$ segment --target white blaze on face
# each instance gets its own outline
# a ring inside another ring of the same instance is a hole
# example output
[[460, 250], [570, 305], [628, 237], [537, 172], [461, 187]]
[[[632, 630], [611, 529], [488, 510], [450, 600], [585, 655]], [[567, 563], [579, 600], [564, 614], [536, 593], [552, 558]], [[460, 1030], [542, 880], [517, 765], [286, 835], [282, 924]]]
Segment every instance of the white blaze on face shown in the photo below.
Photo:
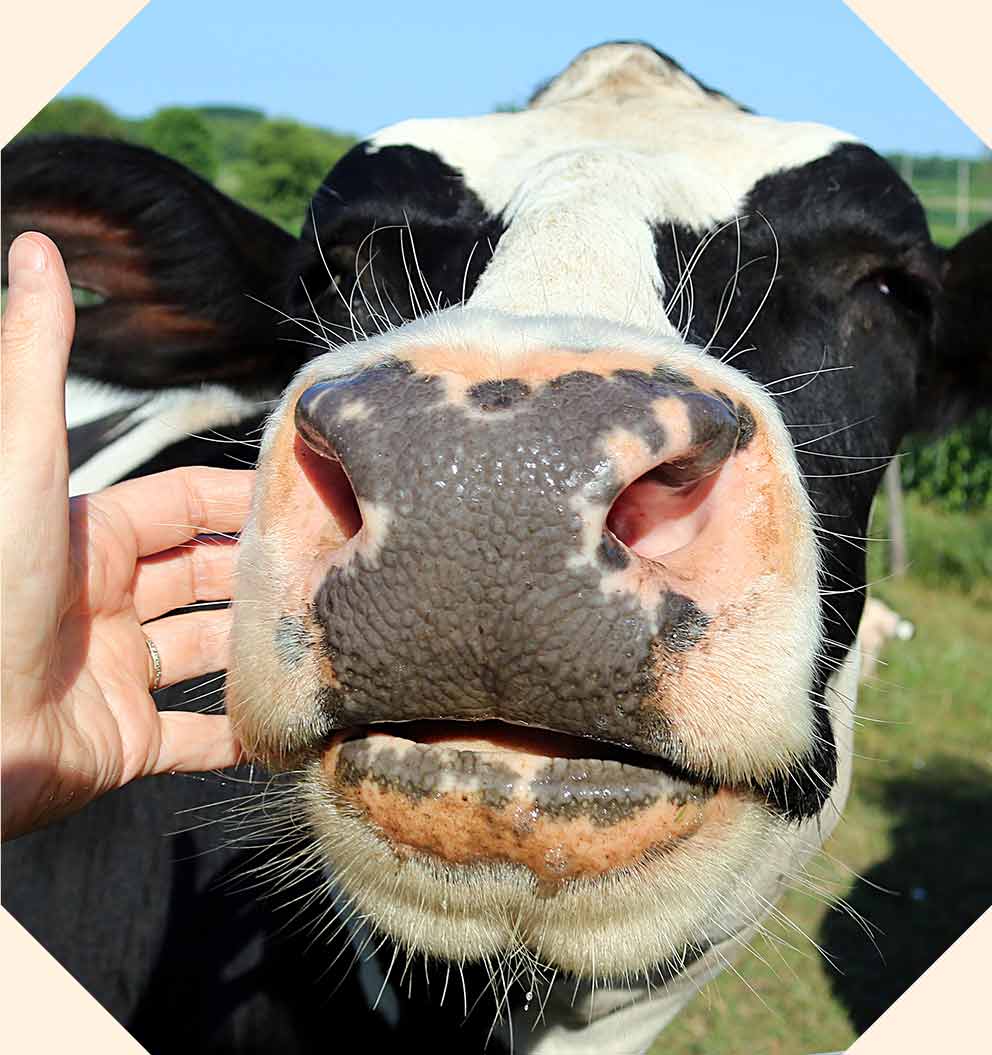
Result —
[[746, 113], [725, 98], [702, 90], [692, 79], [643, 45], [609, 45], [584, 54], [523, 112], [462, 119], [405, 121], [373, 135], [370, 150], [406, 145], [434, 153], [457, 171], [491, 214], [500, 216], [507, 227], [470, 300], [473, 306], [530, 315], [564, 314], [600, 317], [665, 333], [674, 332], [664, 310], [663, 282], [657, 263], [652, 226], [668, 222], [702, 231], [736, 216], [752, 186], [769, 174], [809, 163], [854, 137], [820, 124], [782, 122]]

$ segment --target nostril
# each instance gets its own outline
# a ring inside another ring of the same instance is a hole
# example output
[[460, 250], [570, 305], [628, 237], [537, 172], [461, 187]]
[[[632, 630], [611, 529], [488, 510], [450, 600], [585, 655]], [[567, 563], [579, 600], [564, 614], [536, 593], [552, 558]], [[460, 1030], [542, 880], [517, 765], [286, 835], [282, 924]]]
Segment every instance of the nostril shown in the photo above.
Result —
[[617, 496], [607, 516], [606, 527], [622, 544], [647, 559], [659, 559], [692, 543], [704, 529], [714, 507], [713, 492], [736, 448], [740, 433], [740, 420], [728, 398], [699, 391], [684, 393], [661, 407], [660, 416], [669, 434], [670, 453], [666, 460], [639, 476]]
[[607, 516], [606, 527], [619, 541], [639, 555], [648, 559], [659, 559], [688, 545], [701, 533], [710, 517], [711, 507], [710, 497], [720, 475], [719, 471], [686, 484], [673, 483], [669, 468], [663, 465], [649, 471], [629, 485], [615, 500]]
[[325, 454], [314, 450], [301, 435], [296, 434], [294, 452], [297, 463], [322, 503], [333, 517], [346, 539], [358, 534], [363, 522], [356, 494], [341, 463], [328, 448]]

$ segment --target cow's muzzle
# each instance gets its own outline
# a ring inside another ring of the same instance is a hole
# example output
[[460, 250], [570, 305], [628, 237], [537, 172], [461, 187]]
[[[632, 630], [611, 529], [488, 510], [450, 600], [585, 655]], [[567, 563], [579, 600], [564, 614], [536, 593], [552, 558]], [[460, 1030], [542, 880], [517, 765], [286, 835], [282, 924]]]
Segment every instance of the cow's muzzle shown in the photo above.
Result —
[[418, 720], [494, 720], [581, 736], [675, 761], [667, 724], [653, 705], [665, 657], [687, 653], [705, 639], [712, 612], [680, 580], [666, 574], [665, 558], [690, 547], [712, 518], [722, 468], [753, 427], [749, 415], [721, 393], [701, 390], [687, 377], [664, 369], [600, 374], [573, 369], [533, 389], [519, 378], [496, 380], [457, 390], [404, 364], [387, 364], [359, 374], [314, 385], [299, 396], [294, 415], [309, 478], [350, 539], [311, 576], [313, 614], [333, 676], [322, 697], [327, 731]]

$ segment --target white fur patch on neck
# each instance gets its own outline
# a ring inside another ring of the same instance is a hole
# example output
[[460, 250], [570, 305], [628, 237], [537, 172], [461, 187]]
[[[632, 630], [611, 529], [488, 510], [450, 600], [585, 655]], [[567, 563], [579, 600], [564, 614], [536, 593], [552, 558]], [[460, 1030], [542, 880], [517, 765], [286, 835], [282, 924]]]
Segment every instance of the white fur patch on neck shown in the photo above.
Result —
[[[146, 391], [125, 388], [79, 378], [69, 378], [66, 388], [66, 414], [69, 428], [92, 422], [111, 412], [133, 408], [131, 415], [122, 425], [119, 438], [109, 443], [71, 473], [69, 483], [70, 496], [89, 493], [111, 485], [129, 474], [171, 445], [200, 434], [210, 434], [216, 429], [235, 424], [259, 410], [260, 404], [220, 385]], [[223, 436], [216, 434], [212, 437], [223, 443]]]
[[122, 387], [103, 382], [71, 375], [67, 378], [65, 392], [66, 427], [71, 429], [97, 420], [109, 414], [129, 408], [137, 408], [151, 397], [152, 393]]

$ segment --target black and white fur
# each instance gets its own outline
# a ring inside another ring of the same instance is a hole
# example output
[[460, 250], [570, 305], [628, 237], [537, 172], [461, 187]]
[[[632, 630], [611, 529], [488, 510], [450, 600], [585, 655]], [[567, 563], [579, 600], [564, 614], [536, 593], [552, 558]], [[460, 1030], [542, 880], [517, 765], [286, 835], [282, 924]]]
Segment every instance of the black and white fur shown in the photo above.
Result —
[[[162, 157], [132, 146], [66, 138], [25, 142], [6, 151], [3, 179], [4, 241], [33, 226], [56, 238], [75, 283], [101, 295], [102, 304], [81, 309], [67, 398], [77, 491], [172, 465], [250, 461], [266, 413], [298, 369], [320, 351], [459, 305], [543, 320], [567, 336], [571, 318], [596, 319], [681, 339], [744, 372], [775, 399], [824, 532], [818, 537], [825, 649], [815, 698], [831, 787], [811, 783], [797, 793], [817, 800], [816, 823], [798, 827], [781, 860], [792, 867], [831, 824], [844, 798], [850, 760], [849, 715], [857, 667], [854, 639], [863, 601], [864, 555], [846, 540], [863, 535], [879, 474], [909, 428], [944, 426], [989, 399], [990, 230], [981, 229], [947, 253], [931, 243], [920, 203], [884, 159], [837, 130], [760, 118], [696, 81], [667, 57], [641, 44], [613, 44], [588, 51], [538, 93], [527, 111], [461, 120], [403, 122], [354, 147], [317, 190], [301, 239], [293, 239]], [[161, 777], [110, 796], [72, 819], [5, 850], [4, 903], [151, 1051], [326, 1051], [344, 1014], [371, 1046], [428, 1037], [433, 1050], [480, 1050], [490, 1031], [493, 995], [502, 1014], [496, 1044], [516, 1016], [516, 1050], [575, 1053], [640, 1050], [753, 929], [755, 919], [722, 920], [708, 952], [680, 971], [597, 992], [551, 986], [541, 1024], [523, 1018], [515, 982], [468, 967], [464, 1006], [458, 975], [416, 964], [396, 971], [387, 949], [368, 948], [357, 924], [339, 934], [331, 951], [305, 927], [328, 907], [320, 870], [277, 865], [286, 845], [226, 843], [216, 825], [197, 827], [203, 804], [232, 798], [236, 807], [258, 789], [246, 774], [233, 778]], [[286, 820], [291, 863], [310, 860]], [[485, 1004], [463, 1022], [466, 1007], [488, 989]]]

